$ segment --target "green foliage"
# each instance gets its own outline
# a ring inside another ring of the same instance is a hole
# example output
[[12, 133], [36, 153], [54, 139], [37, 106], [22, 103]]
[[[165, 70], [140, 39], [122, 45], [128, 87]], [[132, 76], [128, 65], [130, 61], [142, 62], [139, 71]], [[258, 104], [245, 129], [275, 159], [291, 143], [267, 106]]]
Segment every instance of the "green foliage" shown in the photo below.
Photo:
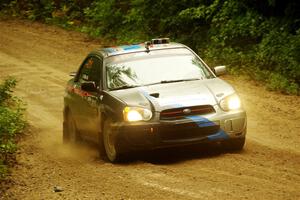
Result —
[[271, 73], [267, 81], [267, 88], [271, 90], [276, 90], [280, 91], [284, 93], [290, 94], [294, 94], [297, 95], [300, 88], [299, 89], [299, 85], [294, 82], [289, 81], [286, 77], [280, 74], [275, 73]]
[[11, 99], [12, 99], [12, 87], [13, 89], [16, 85], [16, 80], [13, 78], [8, 78], [4, 83], [0, 85], [0, 105], [2, 105], [6, 103]]
[[176, 1], [166, 0], [155, 1], [151, 0], [97, 0], [93, 1], [81, 0], [26, 0], [22, 1], [14, 0], [3, 0], [4, 4], [0, 5], [0, 9], [8, 8], [13, 16], [20, 14], [32, 20], [43, 20], [49, 23], [57, 24], [66, 28], [74, 28], [95, 37], [102, 37], [122, 43], [132, 43], [144, 41], [156, 37], [169, 37], [176, 41], [184, 43], [200, 54], [207, 62], [215, 65], [224, 64], [230, 67], [230, 71], [239, 72], [247, 74], [256, 79], [266, 82], [270, 89], [278, 90], [288, 93], [299, 94], [300, 74], [300, 20], [299, 3], [293, 0], [263, 0], [259, 1], [243, 0], [180, 0]]
[[284, 27], [276, 28], [275, 26], [269, 33], [264, 36], [261, 42], [258, 46], [256, 56], [256, 61], [257, 65], [261, 67], [259, 68], [264, 68], [281, 74], [281, 75], [291, 79], [293, 81], [297, 81], [298, 84], [300, 84], [300, 67], [299, 63], [300, 59], [299, 54], [300, 56], [300, 28], [296, 34], [289, 34], [286, 30], [285, 32]]
[[85, 9], [84, 13], [87, 18], [87, 20], [92, 26], [97, 27], [98, 27], [96, 34], [99, 35], [111, 34], [116, 31], [122, 26], [123, 16], [121, 10], [122, 9], [117, 6], [117, 4], [115, 0], [110, 0], [106, 1], [94, 1], [91, 5], [91, 6]]
[[[262, 5], [252, 5], [247, 0], [239, 1], [234, 0], [222, 1], [217, 0], [208, 5], [202, 5], [195, 8], [189, 8], [182, 11], [180, 15], [186, 19], [192, 21], [199, 20], [204, 21], [209, 24], [209, 31], [207, 35], [208, 41], [202, 46], [196, 47], [208, 61], [214, 64], [222, 63], [227, 65], [233, 69], [229, 71], [247, 74], [258, 80], [266, 82], [269, 89], [278, 90], [290, 94], [300, 94], [300, 61], [300, 42], [299, 15], [295, 14], [292, 7], [293, 3], [286, 3], [271, 1], [262, 3]], [[281, 8], [285, 13], [276, 12], [279, 6], [285, 6], [286, 10]], [[266, 13], [266, 10], [270, 12], [275, 14]], [[263, 11], [261, 7], [265, 8]]]
[[0, 179], [7, 171], [6, 167], [8, 160], [8, 156], [13, 153], [16, 149], [15, 138], [16, 134], [21, 132], [24, 128], [26, 123], [23, 118], [24, 107], [22, 103], [19, 99], [12, 95], [12, 90], [16, 85], [16, 79], [10, 77], [3, 82], [5, 83], [0, 84]]

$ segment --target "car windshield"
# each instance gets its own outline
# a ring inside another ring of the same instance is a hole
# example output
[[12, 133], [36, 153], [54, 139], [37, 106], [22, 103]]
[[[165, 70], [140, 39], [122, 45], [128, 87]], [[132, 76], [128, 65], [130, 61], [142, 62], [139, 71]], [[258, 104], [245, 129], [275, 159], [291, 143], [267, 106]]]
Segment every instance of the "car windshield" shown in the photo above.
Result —
[[205, 66], [196, 56], [186, 49], [185, 49], [184, 53], [178, 53], [167, 50], [163, 50], [169, 52], [161, 54], [157, 51], [154, 53], [134, 53], [137, 54], [133, 56], [127, 55], [119, 55], [117, 59], [115, 58], [108, 60], [106, 67], [107, 83], [109, 89], [123, 89], [142, 86], [175, 82], [196, 80], [200, 80], [214, 77], [210, 71]]

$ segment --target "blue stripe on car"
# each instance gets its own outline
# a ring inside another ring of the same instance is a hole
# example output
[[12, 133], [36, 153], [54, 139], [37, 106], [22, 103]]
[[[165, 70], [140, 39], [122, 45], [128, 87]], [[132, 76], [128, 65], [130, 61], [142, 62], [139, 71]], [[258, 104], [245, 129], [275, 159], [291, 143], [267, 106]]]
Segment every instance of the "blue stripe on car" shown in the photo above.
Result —
[[187, 116], [184, 118], [190, 119], [195, 122], [198, 126], [199, 127], [204, 127], [213, 126], [216, 124], [212, 122], [206, 118], [199, 116]]
[[[199, 116], [186, 116], [185, 118], [189, 119], [196, 123], [198, 126], [199, 127], [207, 127], [216, 125], [215, 123], [211, 121], [206, 118]], [[229, 137], [227, 133], [221, 129], [219, 129], [219, 131], [214, 134], [207, 136], [208, 140], [213, 140], [228, 139]]]
[[121, 46], [119, 47], [126, 51], [129, 50], [139, 49], [142, 47], [139, 45], [123, 45], [125, 46]]
[[224, 132], [221, 128], [216, 134], [210, 135], [206, 137], [210, 140], [228, 139], [229, 137], [225, 132], [225, 130]]
[[112, 53], [116, 51], [116, 49], [114, 48], [105, 48], [105, 51], [109, 53]]

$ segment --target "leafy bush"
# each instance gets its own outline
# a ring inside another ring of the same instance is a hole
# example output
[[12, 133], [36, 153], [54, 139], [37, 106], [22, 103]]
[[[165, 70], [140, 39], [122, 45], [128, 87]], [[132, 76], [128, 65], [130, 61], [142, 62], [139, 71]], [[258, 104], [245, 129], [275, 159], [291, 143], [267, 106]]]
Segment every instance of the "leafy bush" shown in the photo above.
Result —
[[207, 36], [208, 41], [200, 46], [197, 41], [193, 41], [194, 45], [197, 44], [196, 48], [210, 63], [217, 64], [222, 63], [229, 66], [231, 72], [242, 72], [256, 79], [267, 83], [267, 87], [272, 90], [278, 90], [290, 94], [300, 94], [300, 38], [299, 15], [295, 11], [293, 2], [269, 1], [253, 4], [249, 1], [245, 0], [239, 1], [234, 0], [222, 1], [216, 0], [207, 5], [202, 5], [181, 11], [180, 16], [189, 21], [205, 21], [209, 26], [209, 30]]
[[95, 1], [91, 4], [92, 5], [84, 10], [85, 17], [86, 15], [87, 20], [92, 26], [97, 27], [95, 35], [99, 35], [112, 34], [116, 32], [121, 28], [123, 19], [123, 16], [121, 12], [121, 8], [117, 7], [116, 1], [114, 0], [109, 0], [107, 1]]
[[176, 1], [168, 0], [155, 1], [147, 0], [97, 0], [93, 1], [81, 0], [45, 0], [41, 1], [35, 0], [5, 0], [0, 9], [8, 8], [13, 15], [20, 14], [32, 20], [43, 20], [50, 23], [58, 24], [66, 28], [72, 27], [95, 37], [99, 36], [122, 43], [131, 43], [143, 41], [156, 37], [169, 37], [176, 41], [187, 44], [209, 63], [215, 65], [224, 64], [228, 66], [232, 72], [242, 72], [267, 83], [268, 88], [294, 94], [300, 93], [300, 20], [299, 3], [293, 0], [263, 0], [259, 1], [243, 0], [180, 0]]
[[299, 85], [294, 82], [289, 81], [286, 77], [280, 74], [276, 73], [271, 73], [268, 80], [267, 81], [267, 88], [271, 90], [276, 90], [280, 91], [284, 93], [290, 94], [294, 94], [297, 95], [299, 90]]
[[8, 164], [9, 155], [16, 151], [15, 136], [23, 130], [25, 126], [25, 122], [23, 118], [23, 114], [24, 108], [22, 102], [16, 97], [12, 95], [12, 90], [16, 85], [16, 79], [10, 77], [3, 82], [5, 83], [0, 84], [0, 178], [4, 176], [7, 171], [6, 165]]

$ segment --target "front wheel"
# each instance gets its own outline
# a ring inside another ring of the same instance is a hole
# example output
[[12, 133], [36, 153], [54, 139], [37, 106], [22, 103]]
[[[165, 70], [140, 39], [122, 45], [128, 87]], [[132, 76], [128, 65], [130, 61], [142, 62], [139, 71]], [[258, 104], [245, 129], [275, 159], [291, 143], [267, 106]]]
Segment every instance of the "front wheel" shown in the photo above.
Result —
[[106, 155], [106, 156], [111, 163], [112, 161], [112, 163], [120, 161], [121, 157], [121, 155], [116, 147], [116, 143], [115, 136], [112, 130], [111, 123], [112, 125], [112, 120], [110, 119], [106, 119], [104, 123], [102, 135], [103, 140], [103, 144]]

